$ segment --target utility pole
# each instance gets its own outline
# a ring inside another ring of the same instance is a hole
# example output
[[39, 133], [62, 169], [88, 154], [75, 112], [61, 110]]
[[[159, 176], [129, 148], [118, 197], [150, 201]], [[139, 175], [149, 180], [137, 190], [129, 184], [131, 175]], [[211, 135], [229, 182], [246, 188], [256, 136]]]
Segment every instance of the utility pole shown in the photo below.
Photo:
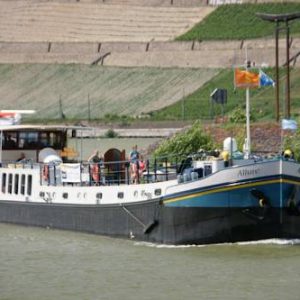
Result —
[[[286, 34], [286, 82], [285, 105], [285, 118], [289, 119], [290, 117], [290, 58], [290, 33], [289, 22], [296, 19], [300, 19], [300, 11], [295, 13], [279, 14], [273, 14], [257, 13], [256, 15], [263, 20], [271, 22], [275, 22], [276, 25], [275, 30], [275, 55], [276, 77], [276, 121], [279, 122], [279, 31], [284, 30]], [[281, 27], [278, 25], [280, 24], [284, 25]]]

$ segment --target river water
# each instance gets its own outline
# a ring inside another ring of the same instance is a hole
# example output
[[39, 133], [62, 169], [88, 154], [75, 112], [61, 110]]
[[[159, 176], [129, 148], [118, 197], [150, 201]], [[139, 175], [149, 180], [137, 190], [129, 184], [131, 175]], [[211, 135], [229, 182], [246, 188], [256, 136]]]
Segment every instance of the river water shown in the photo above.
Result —
[[300, 269], [300, 240], [270, 240], [262, 242], [198, 246], [169, 246], [157, 245], [80, 233], [40, 228], [25, 227], [0, 223], [0, 300], [69, 299], [116, 299], [129, 300], [142, 299], [254, 299], [299, 299]]

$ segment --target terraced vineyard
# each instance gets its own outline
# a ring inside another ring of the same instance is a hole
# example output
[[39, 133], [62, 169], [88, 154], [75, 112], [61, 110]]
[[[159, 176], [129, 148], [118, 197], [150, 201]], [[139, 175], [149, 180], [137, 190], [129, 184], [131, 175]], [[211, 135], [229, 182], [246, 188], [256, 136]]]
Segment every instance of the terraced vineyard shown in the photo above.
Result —
[[72, 3], [62, 2], [0, 1], [0, 40], [8, 42], [92, 42], [119, 41], [144, 41], [157, 40], [161, 41], [170, 40], [183, 33], [204, 17], [215, 9], [210, 7], [158, 7], [115, 5], [108, 5], [104, 3], [91, 2], [87, 3], [77, 2]]
[[5, 109], [35, 109], [39, 112], [33, 118], [40, 119], [57, 119], [61, 117], [60, 100], [63, 112], [68, 119], [87, 119], [89, 115], [88, 98], [90, 103], [91, 119], [98, 119], [103, 117], [107, 114], [113, 114], [134, 116], [154, 110], [157, 110], [174, 103], [181, 99], [183, 95], [192, 93], [219, 72], [215, 69], [184, 69], [172, 68], [168, 69], [152, 68], [117, 68], [82, 65], [48, 65], [42, 64], [24, 65], [0, 65], [0, 108]]

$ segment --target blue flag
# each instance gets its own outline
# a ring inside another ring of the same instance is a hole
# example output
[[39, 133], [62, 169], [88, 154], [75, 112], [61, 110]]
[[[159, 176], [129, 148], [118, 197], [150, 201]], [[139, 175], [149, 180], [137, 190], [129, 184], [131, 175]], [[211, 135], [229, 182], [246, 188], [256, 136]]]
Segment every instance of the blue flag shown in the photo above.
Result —
[[261, 70], [259, 71], [260, 85], [261, 86], [275, 86], [275, 81], [272, 79], [266, 74]]
[[296, 130], [297, 128], [297, 122], [295, 120], [289, 119], [282, 119], [282, 129], [285, 130], [287, 129], [292, 130]]

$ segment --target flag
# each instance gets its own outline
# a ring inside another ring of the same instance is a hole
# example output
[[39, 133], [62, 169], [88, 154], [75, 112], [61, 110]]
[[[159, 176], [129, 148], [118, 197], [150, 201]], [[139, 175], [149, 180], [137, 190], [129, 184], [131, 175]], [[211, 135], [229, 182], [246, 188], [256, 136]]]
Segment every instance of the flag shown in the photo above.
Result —
[[260, 85], [261, 86], [275, 86], [275, 81], [272, 79], [266, 74], [261, 70], [259, 71]]
[[287, 119], [282, 119], [282, 129], [285, 130], [289, 129], [290, 130], [296, 130], [297, 128], [297, 122], [295, 120]]
[[255, 73], [245, 70], [241, 70], [237, 68], [235, 70], [235, 87], [242, 88], [246, 88], [259, 87], [260, 82], [259, 78], [259, 74]]

